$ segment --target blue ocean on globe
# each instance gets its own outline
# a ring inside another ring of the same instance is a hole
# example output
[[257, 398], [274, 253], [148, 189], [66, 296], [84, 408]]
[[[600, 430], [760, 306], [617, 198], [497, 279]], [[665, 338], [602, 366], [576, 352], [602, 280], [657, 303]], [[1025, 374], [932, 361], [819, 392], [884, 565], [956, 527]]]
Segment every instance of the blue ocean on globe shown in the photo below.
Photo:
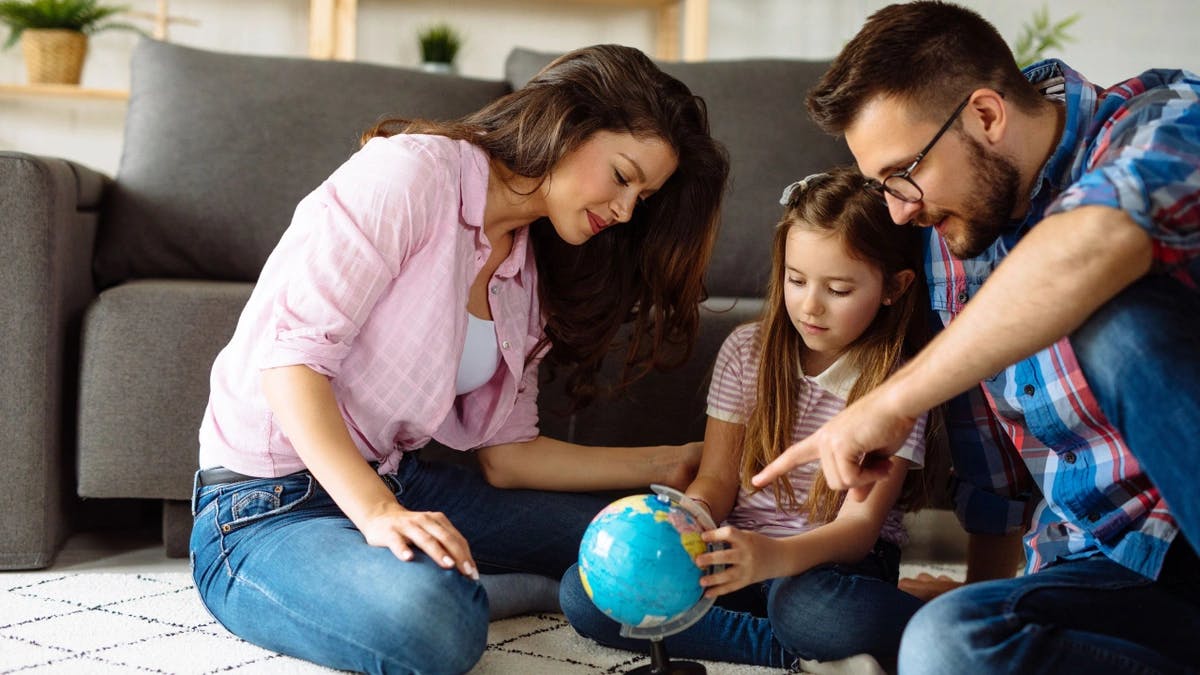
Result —
[[582, 539], [579, 557], [579, 569], [583, 587], [598, 608], [616, 621], [632, 626], [649, 627], [668, 622], [686, 612], [701, 599], [703, 590], [698, 581], [705, 572], [694, 563], [694, 558], [707, 549], [700, 536], [704, 529], [690, 514], [655, 495], [647, 494], [621, 498], [603, 509], [591, 522]]

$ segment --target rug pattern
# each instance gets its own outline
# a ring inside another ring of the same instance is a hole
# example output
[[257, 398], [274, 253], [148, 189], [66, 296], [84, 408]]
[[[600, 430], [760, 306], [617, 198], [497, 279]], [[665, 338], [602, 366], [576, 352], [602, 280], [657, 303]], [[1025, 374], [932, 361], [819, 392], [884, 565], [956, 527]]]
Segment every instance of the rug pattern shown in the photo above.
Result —
[[[223, 672], [266, 673], [331, 673], [335, 671], [258, 648], [231, 635], [205, 611], [186, 573], [119, 574], [34, 572], [0, 574], [0, 673], [78, 673], [115, 674], [148, 673], [194, 674]], [[603, 647], [577, 636], [560, 614], [539, 614], [493, 622], [489, 628], [487, 652], [471, 673], [475, 675], [577, 675], [617, 674], [648, 663], [648, 657]], [[706, 663], [711, 675], [765, 675], [779, 670], [720, 663]], [[962, 574], [952, 568], [930, 570]]]

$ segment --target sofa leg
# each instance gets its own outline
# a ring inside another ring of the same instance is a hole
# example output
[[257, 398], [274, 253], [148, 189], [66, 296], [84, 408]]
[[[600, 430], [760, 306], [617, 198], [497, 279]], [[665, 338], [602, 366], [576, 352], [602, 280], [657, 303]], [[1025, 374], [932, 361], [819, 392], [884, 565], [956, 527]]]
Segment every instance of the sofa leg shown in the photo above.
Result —
[[193, 521], [189, 502], [182, 500], [163, 500], [162, 517], [162, 535], [166, 556], [170, 558], [184, 558], [188, 557], [190, 535]]

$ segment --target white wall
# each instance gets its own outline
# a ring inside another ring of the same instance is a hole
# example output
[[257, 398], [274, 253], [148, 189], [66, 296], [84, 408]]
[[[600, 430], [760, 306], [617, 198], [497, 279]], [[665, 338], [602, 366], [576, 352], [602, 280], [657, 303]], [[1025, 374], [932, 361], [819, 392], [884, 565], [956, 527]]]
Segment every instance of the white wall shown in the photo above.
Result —
[[[493, 79], [501, 77], [504, 57], [514, 45], [556, 51], [599, 42], [618, 42], [653, 51], [655, 13], [648, 9], [595, 6], [540, 0], [359, 0], [358, 51], [360, 60], [410, 66], [419, 62], [414, 32], [433, 21], [448, 20], [461, 29], [467, 38], [458, 62], [462, 74]], [[1055, 20], [1077, 12], [1083, 16], [1072, 30], [1077, 39], [1061, 55], [1096, 83], [1108, 84], [1151, 67], [1183, 67], [1200, 72], [1200, 50], [1196, 43], [1196, 26], [1200, 26], [1200, 2], [1189, 0], [1117, 0], [1109, 3], [1057, 0], [1049, 5]], [[716, 60], [756, 57], [831, 58], [870, 13], [888, 3], [883, 0], [710, 0], [709, 57]], [[112, 174], [118, 169], [125, 102], [0, 96], [0, 149], [66, 157]], [[171, 0], [171, 13], [200, 20], [200, 26], [172, 26], [170, 39], [181, 44], [215, 50], [261, 54], [303, 56], [307, 50], [307, 1], [301, 0]], [[109, 32], [93, 37], [83, 77], [85, 87], [128, 88], [128, 57], [135, 40], [130, 33]], [[1011, 42], [1044, 0], [961, 0], [990, 19]], [[0, 53], [0, 82], [25, 82], [24, 68], [19, 48]], [[151, 0], [125, 0], [138, 9], [152, 9]]]

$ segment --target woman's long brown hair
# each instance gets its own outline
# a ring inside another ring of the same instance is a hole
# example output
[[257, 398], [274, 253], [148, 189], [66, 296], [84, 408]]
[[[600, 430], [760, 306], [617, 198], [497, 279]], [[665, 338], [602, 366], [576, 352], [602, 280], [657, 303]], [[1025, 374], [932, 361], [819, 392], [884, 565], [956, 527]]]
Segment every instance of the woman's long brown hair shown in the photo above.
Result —
[[[790, 436], [795, 428], [800, 381], [796, 365], [805, 346], [784, 305], [785, 254], [788, 235], [795, 227], [838, 237], [850, 255], [878, 268], [884, 276], [884, 292], [895, 298], [893, 304], [881, 306], [872, 323], [846, 352], [860, 373], [848, 396], [848, 404], [876, 387], [928, 341], [930, 334], [928, 313], [924, 310], [925, 286], [923, 281], [921, 238], [916, 228], [894, 224], [884, 204], [863, 189], [864, 179], [857, 171], [837, 168], [805, 188], [795, 189], [776, 228], [772, 246], [772, 267], [761, 321], [756, 405], [748, 418], [742, 457], [742, 475], [747, 481], [796, 440]], [[938, 468], [946, 464], [944, 432], [939, 412], [932, 410], [927, 421], [925, 470], [909, 472], [900, 502], [911, 510], [921, 507], [944, 478]], [[830, 489], [822, 478], [815, 480], [803, 509], [813, 523], [833, 520], [844, 499], [844, 493]], [[777, 503], [786, 510], [802, 510], [786, 476], [782, 476], [772, 486]], [[917, 279], [899, 296], [891, 285], [897, 272], [913, 269]]]
[[[573, 51], [553, 61], [521, 88], [456, 121], [386, 119], [364, 134], [364, 140], [401, 133], [436, 134], [473, 143], [518, 176], [545, 180], [559, 161], [598, 131], [629, 133], [639, 138], [659, 138], [671, 146], [678, 158], [678, 168], [660, 189], [636, 208], [629, 222], [606, 230], [578, 247], [563, 242], [545, 217], [530, 224], [530, 236], [539, 271], [539, 295], [546, 321], [546, 336], [529, 355], [540, 353], [548, 342], [547, 364], [570, 368], [565, 385], [575, 410], [606, 390], [623, 388], [652, 369], [672, 367], [688, 359], [699, 327], [699, 304], [707, 297], [702, 278], [713, 250], [728, 169], [727, 152], [710, 136], [706, 107], [683, 83], [664, 73], [639, 50], [615, 45], [601, 45]], [[604, 355], [624, 344], [623, 368], [618, 383], [597, 383]], [[618, 339], [619, 329], [626, 323], [633, 324], [626, 338]]]

